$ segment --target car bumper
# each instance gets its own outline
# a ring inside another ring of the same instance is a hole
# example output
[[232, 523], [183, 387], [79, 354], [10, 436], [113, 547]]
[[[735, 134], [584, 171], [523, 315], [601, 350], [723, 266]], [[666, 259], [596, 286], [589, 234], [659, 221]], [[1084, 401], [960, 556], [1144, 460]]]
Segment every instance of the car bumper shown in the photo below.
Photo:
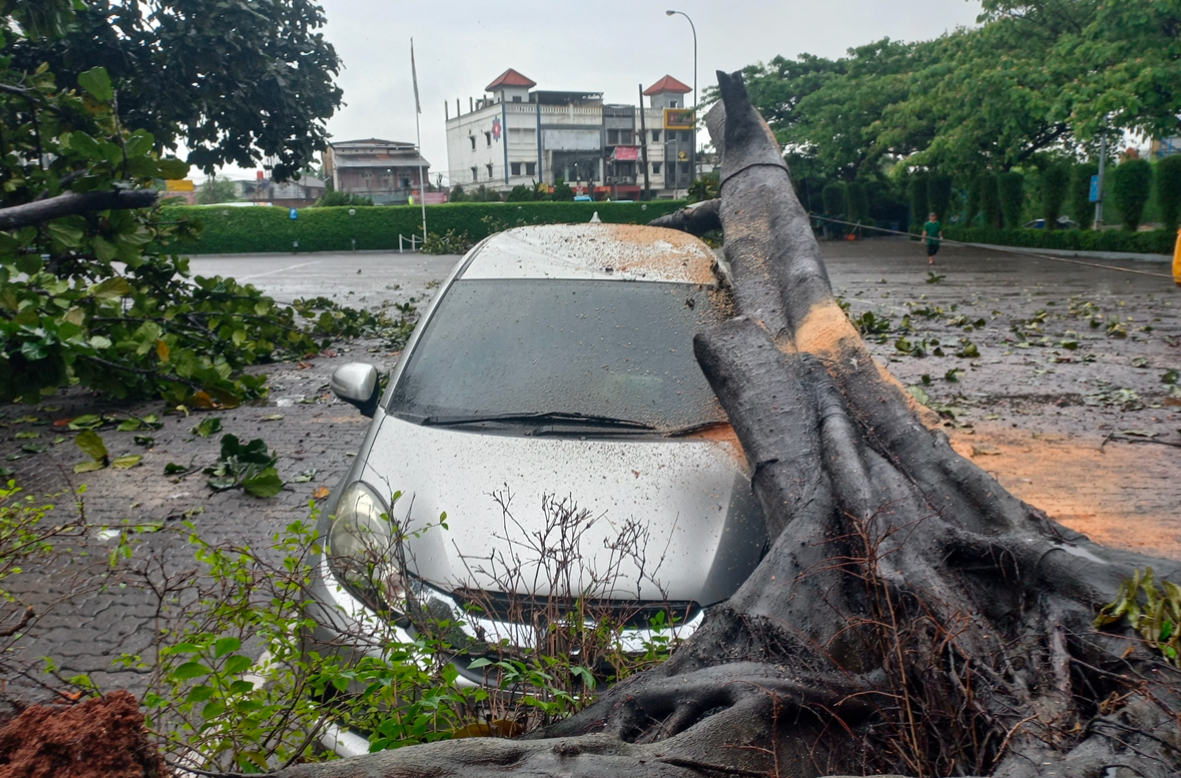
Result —
[[[302, 634], [303, 655], [336, 656], [351, 664], [365, 657], [380, 658], [387, 655], [391, 645], [416, 643], [416, 637], [410, 631], [383, 619], [353, 596], [336, 581], [328, 566], [326, 557], [321, 556], [320, 563], [313, 568], [309, 605], [305, 605], [305, 614], [315, 625]], [[662, 629], [628, 628], [620, 633], [620, 649], [627, 653], [641, 653], [658, 638], [670, 638], [673, 642], [688, 639], [704, 622], [707, 609], [702, 607], [690, 620]], [[342, 757], [368, 753], [369, 740], [363, 735], [328, 720], [323, 728], [320, 740], [322, 746]], [[483, 629], [485, 634], [506, 635], [522, 630], [520, 626], [469, 616], [465, 616], [465, 632], [474, 635], [477, 629]], [[486, 685], [487, 678], [479, 671], [467, 668], [469, 662], [457, 657], [452, 663], [458, 673], [455, 684], [462, 688], [475, 688]], [[433, 591], [433, 596], [447, 600], [446, 596]]]

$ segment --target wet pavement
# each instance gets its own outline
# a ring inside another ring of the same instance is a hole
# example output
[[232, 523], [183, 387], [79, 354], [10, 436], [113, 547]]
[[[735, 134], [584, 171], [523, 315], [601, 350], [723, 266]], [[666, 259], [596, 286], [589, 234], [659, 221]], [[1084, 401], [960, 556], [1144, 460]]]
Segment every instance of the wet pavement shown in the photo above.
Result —
[[[874, 353], [904, 384], [916, 387], [944, 418], [945, 429], [958, 450], [994, 474], [1006, 488], [1101, 542], [1181, 559], [1181, 450], [1181, 392], [1168, 383], [1171, 370], [1181, 370], [1181, 293], [1171, 280], [976, 249], [945, 248], [931, 277], [922, 248], [911, 242], [886, 240], [823, 244], [833, 285], [865, 330]], [[350, 342], [303, 363], [269, 366], [271, 393], [267, 403], [214, 413], [226, 431], [245, 439], [260, 437], [279, 454], [279, 472], [290, 483], [278, 496], [264, 501], [235, 491], [212, 494], [200, 473], [182, 479], [163, 475], [166, 463], [206, 465], [217, 457], [220, 433], [204, 439], [190, 432], [201, 418], [165, 415], [162, 403], [117, 403], [74, 389], [33, 406], [0, 406], [0, 466], [11, 467], [21, 487], [39, 496], [87, 486], [82, 501], [89, 523], [116, 526], [125, 521], [165, 528], [137, 536], [136, 559], [181, 581], [197, 572], [184, 522], [207, 541], [264, 546], [290, 522], [306, 519], [314, 490], [336, 488], [360, 442], [368, 421], [326, 392], [330, 371], [348, 361], [370, 361], [385, 371], [397, 357], [373, 342]], [[39, 613], [10, 657], [36, 667], [41, 656], [53, 656], [63, 676], [86, 672], [105, 689], [123, 686], [142, 693], [145, 673], [111, 668], [122, 652], [151, 654], [168, 599], [142, 587], [143, 577], [106, 573], [113, 534], [95, 530], [67, 544], [75, 552], [4, 583]], [[364, 253], [193, 258], [195, 275], [230, 274], [284, 300], [320, 294], [354, 306], [425, 299], [458, 258]], [[163, 425], [147, 448], [134, 442], [134, 432], [102, 431], [112, 455], [143, 454], [141, 467], [76, 475], [71, 467], [86, 458], [52, 421], [110, 410], [137, 415], [160, 413]], [[1101, 263], [1165, 276], [1168, 266], [1129, 261]], [[31, 443], [48, 447], [42, 454], [21, 451]], [[291, 479], [314, 468], [308, 481]], [[68, 507], [68, 493], [55, 502]]]

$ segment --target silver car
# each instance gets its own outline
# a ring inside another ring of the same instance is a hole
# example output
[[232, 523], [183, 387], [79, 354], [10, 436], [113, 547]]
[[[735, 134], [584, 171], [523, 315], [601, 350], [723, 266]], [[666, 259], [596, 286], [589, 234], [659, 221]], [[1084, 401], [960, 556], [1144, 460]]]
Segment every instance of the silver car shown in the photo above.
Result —
[[314, 587], [315, 646], [380, 652], [382, 640], [412, 640], [431, 620], [450, 619], [469, 643], [453, 659], [462, 682], [488, 683], [486, 662], [475, 661], [489, 650], [581, 651], [579, 646], [547, 644], [547, 623], [611, 620], [623, 651], [639, 651], [658, 629], [685, 638], [697, 628], [708, 608], [726, 599], [748, 577], [766, 549], [766, 528], [751, 491], [743, 451], [693, 356], [693, 334], [729, 315], [724, 279], [710, 249], [693, 236], [652, 226], [590, 224], [519, 227], [491, 236], [472, 249], [455, 267], [425, 312], [381, 396], [377, 371], [369, 365], [347, 364], [333, 373], [332, 389], [373, 419], [353, 465], [319, 522], [325, 546]]

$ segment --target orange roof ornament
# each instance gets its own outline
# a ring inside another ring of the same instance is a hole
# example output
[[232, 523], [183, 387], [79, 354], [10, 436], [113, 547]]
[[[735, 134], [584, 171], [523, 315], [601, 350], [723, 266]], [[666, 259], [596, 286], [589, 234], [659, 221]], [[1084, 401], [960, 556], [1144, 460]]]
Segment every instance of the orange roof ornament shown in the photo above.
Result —
[[485, 92], [492, 92], [505, 87], [518, 87], [531, 88], [537, 85], [535, 82], [514, 69], [509, 68], [485, 88]]

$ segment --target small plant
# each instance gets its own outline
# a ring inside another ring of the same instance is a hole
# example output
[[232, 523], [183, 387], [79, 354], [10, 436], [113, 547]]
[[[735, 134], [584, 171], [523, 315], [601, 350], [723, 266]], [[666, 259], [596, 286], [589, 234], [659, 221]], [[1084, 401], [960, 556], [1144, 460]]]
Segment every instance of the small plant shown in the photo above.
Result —
[[1157, 589], [1152, 568], [1148, 567], [1143, 573], [1137, 568], [1132, 578], [1122, 583], [1118, 599], [1103, 608], [1093, 622], [1097, 629], [1125, 619], [1141, 635], [1148, 644], [1158, 651], [1172, 664], [1181, 668], [1181, 586], [1168, 581], [1161, 581], [1161, 590]]
[[205, 470], [210, 477], [207, 484], [217, 492], [240, 487], [249, 494], [259, 497], [271, 497], [279, 493], [284, 484], [276, 469], [277, 456], [269, 451], [263, 439], [255, 439], [244, 445], [232, 434], [226, 434], [221, 440], [220, 456], [216, 463]]
[[946, 276], [944, 275], [937, 274], [933, 271], [928, 271], [927, 278], [925, 279], [925, 283], [930, 284], [937, 284], [944, 280]]
[[427, 238], [423, 241], [421, 249], [422, 253], [434, 255], [461, 255], [466, 253], [474, 244], [468, 237], [466, 233], [459, 233], [453, 229], [449, 229], [441, 236], [435, 233], [428, 233]]

